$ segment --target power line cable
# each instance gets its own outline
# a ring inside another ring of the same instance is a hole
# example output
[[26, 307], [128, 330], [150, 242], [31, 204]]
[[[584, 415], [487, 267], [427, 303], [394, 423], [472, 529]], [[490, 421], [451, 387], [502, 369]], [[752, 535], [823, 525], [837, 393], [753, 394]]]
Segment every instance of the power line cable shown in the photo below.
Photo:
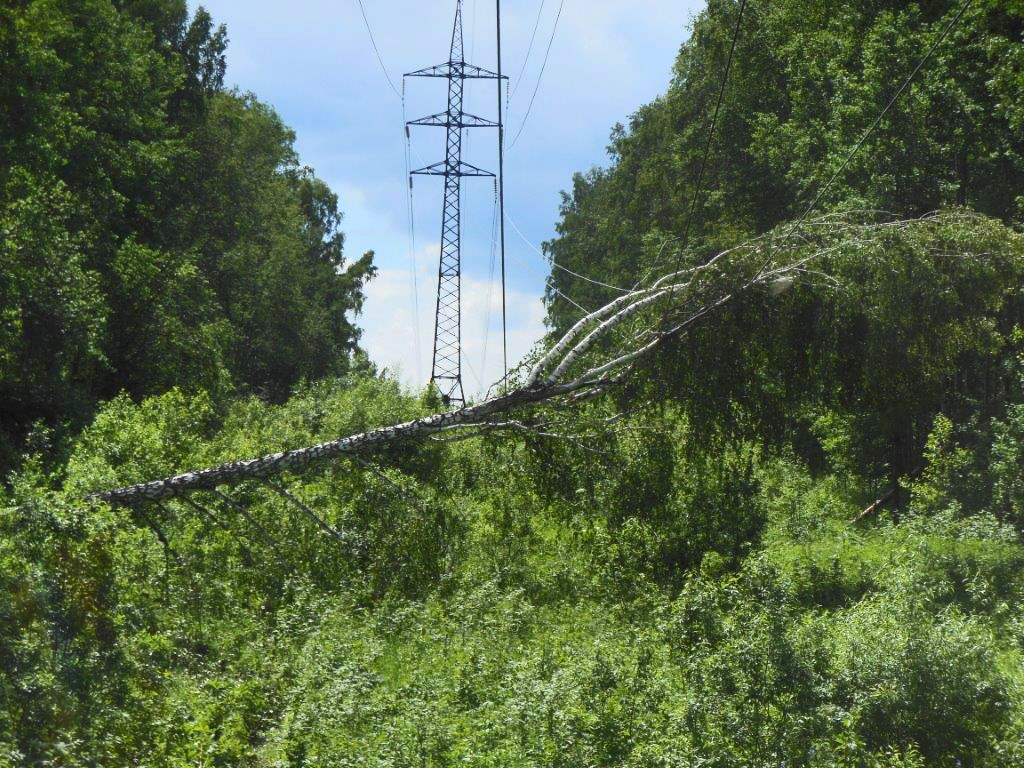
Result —
[[[585, 315], [589, 315], [592, 311], [581, 305], [565, 293], [552, 285], [549, 280], [546, 287], [550, 289], [554, 295], [560, 297], [575, 307]], [[515, 231], [523, 241], [527, 245], [534, 250], [544, 258], [546, 258], [543, 253], [527, 239], [515, 224], [513, 220], [509, 218], [509, 222]], [[525, 264], [530, 264], [526, 260], [519, 256], [516, 250], [511, 251]], [[580, 276], [586, 280], [590, 279]], [[609, 288], [614, 286], [605, 286]]]
[[[559, 289], [551, 285], [549, 280], [547, 286], [555, 296], [560, 297], [572, 305], [586, 315], [592, 312], [581, 305]], [[536, 249], [522, 234], [515, 226], [510, 218], [509, 222], [523, 241], [532, 248]], [[534, 266], [524, 258], [523, 259], [514, 248], [511, 252], [526, 266]]]
[[[839, 168], [829, 179], [786, 234], [787, 239], [797, 231], [824, 196], [827, 191], [839, 177], [877, 129], [886, 115], [906, 91], [952, 30], [963, 17], [974, 0], [966, 0], [930, 47], [894, 95], [871, 124], [845, 158]], [[743, 0], [740, 10], [740, 17], [737, 21], [737, 26], [733, 41], [733, 49], [738, 35], [739, 24], [747, 0]], [[728, 66], [725, 78], [723, 80], [723, 94], [728, 75]], [[732, 57], [730, 52], [730, 67]], [[705, 152], [705, 162], [708, 157]]]
[[372, 46], [374, 50], [381, 69], [390, 87], [397, 97], [401, 99], [402, 97], [391, 78], [384, 64], [366, 13], [363, 0], [357, 0], [367, 32], [368, 32]]
[[[708, 162], [724, 98], [731, 75], [737, 45], [748, 0], [741, 0], [734, 27], [728, 56], [709, 129], [696, 185], [678, 253], [677, 263], [682, 260], [689, 238], [689, 234], [702, 192]], [[663, 324], [668, 316], [674, 299], [675, 287], [673, 282], [661, 321]], [[667, 377], [663, 377], [660, 386], [661, 391], [660, 400], [664, 400], [668, 382]]]
[[518, 90], [530, 58], [546, 2], [546, 0], [541, 1], [534, 27], [522, 67], [516, 79], [516, 84], [511, 94], [513, 97]]
[[688, 243], [689, 234], [703, 190], [703, 186], [710, 154], [723, 102], [733, 65], [736, 47], [747, 3], [747, 0], [741, 0], [740, 6], [733, 34], [726, 66], [720, 87], [704, 150], [696, 186], [681, 241], [680, 256]]
[[490, 260], [487, 295], [484, 325], [484, 334], [483, 351], [481, 363], [481, 371], [486, 377], [486, 363], [488, 351], [489, 335], [493, 294], [493, 284], [494, 280], [498, 240], [498, 215], [499, 207], [497, 181], [495, 181], [494, 213], [492, 218]]
[[630, 292], [627, 290], [611, 284], [594, 279], [573, 270], [562, 265], [546, 254], [529, 240], [522, 232], [510, 215], [505, 214], [508, 221], [523, 242], [539, 255], [553, 267], [584, 281], [589, 283], [625, 294]]
[[502, 17], [500, 0], [495, 0], [496, 22], [496, 54], [497, 80], [498, 164], [496, 213], [498, 217], [498, 233], [500, 240], [501, 294], [503, 383], [508, 377], [507, 304], [506, 240], [505, 225], [505, 128], [508, 111], [509, 89], [506, 80], [505, 91], [505, 109], [503, 114], [502, 95], [503, 69], [501, 21]]
[[870, 137], [877, 129], [886, 115], [910, 86], [941, 44], [964, 15], [974, 0], [966, 0], [955, 15], [943, 30], [892, 98], [848, 154], [839, 168], [820, 190], [790, 231], [790, 235], [801, 226], [834, 183], [842, 174], [862, 148]]
[[544, 75], [558, 27], [559, 22], [564, 6], [565, 0], [561, 0], [555, 21], [535, 88], [522, 123], [515, 137], [509, 147], [510, 149], [515, 146], [525, 127], [529, 118]]
[[403, 77], [402, 94], [402, 109], [403, 129], [405, 136], [404, 146], [405, 176], [403, 180], [407, 196], [407, 213], [411, 287], [413, 300], [413, 320], [416, 349], [416, 359], [417, 381], [422, 381], [422, 350], [418, 294], [418, 269], [416, 251], [415, 224], [415, 213], [413, 189], [413, 178], [410, 173], [411, 169], [411, 134], [406, 119], [405, 81]]
[[470, 56], [469, 61], [471, 62], [475, 61], [475, 40], [477, 21], [477, 0], [473, 0], [472, 11], [471, 31], [470, 50]]
[[551, 290], [553, 294], [562, 298], [578, 310], [584, 315], [590, 315], [593, 311], [586, 308], [577, 302], [560, 290], [550, 285]]
[[478, 386], [478, 394], [484, 390], [483, 386], [482, 381], [480, 377], [476, 372], [471, 363], [469, 356], [467, 355], [465, 358], [465, 362]]
[[[473, 0], [472, 7], [470, 29], [470, 41], [468, 62], [475, 62], [475, 41], [477, 21], [477, 0]], [[469, 146], [469, 138], [471, 131], [465, 128], [462, 132], [462, 138], [463, 152], [468, 154]]]

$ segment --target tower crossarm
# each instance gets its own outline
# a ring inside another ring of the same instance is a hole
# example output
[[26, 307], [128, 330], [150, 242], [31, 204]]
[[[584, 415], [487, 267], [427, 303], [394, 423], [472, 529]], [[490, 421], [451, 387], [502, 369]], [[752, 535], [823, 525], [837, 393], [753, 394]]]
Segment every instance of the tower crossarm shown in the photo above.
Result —
[[[498, 73], [461, 61], [450, 61], [445, 63], [406, 73], [404, 77], [422, 77], [443, 78], [460, 77], [464, 79], [499, 79]], [[508, 80], [508, 76], [502, 75], [500, 79]]]
[[457, 120], [453, 120], [451, 115], [445, 111], [437, 114], [415, 120], [409, 121], [408, 125], [462, 128], [497, 128], [499, 123], [463, 112]]
[[446, 176], [457, 177], [495, 177], [492, 172], [477, 167], [462, 161], [450, 168], [448, 162], [442, 161], [411, 172], [412, 175]]

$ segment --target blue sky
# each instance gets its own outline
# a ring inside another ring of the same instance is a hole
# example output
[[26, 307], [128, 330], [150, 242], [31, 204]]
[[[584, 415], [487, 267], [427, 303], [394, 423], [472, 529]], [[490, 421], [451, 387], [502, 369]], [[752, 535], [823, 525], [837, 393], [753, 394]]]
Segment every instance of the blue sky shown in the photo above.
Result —
[[[274, 106], [296, 134], [299, 156], [340, 195], [349, 257], [374, 249], [380, 274], [367, 290], [363, 345], [378, 364], [400, 372], [407, 385], [421, 385], [429, 378], [441, 206], [441, 179], [417, 177], [414, 192], [415, 248], [411, 250], [407, 215], [402, 105], [381, 71], [355, 0], [190, 0], [190, 8], [202, 3], [229, 32], [228, 82]], [[572, 173], [605, 164], [610, 128], [666, 89], [674, 59], [692, 18], [705, 4], [697, 0], [566, 0], [549, 58], [530, 116], [517, 143], [507, 150], [506, 184], [509, 362], [520, 358], [543, 333], [542, 293], [548, 265], [536, 249], [554, 234], [562, 190], [570, 188]], [[464, 190], [463, 301], [464, 378], [468, 395], [475, 395], [501, 376], [500, 292], [490, 275], [494, 189], [490, 179], [467, 179]], [[402, 73], [447, 61], [455, 0], [363, 0], [385, 67], [398, 90], [402, 89]], [[546, 0], [530, 59], [525, 58], [542, 0], [506, 0], [502, 3], [504, 70], [511, 78], [508, 143], [517, 135], [532, 97], [560, 1]], [[464, 0], [466, 60], [492, 70], [495, 66], [494, 3], [489, 0]], [[407, 85], [406, 111], [410, 119], [445, 110], [444, 81], [409, 79]], [[443, 130], [414, 128], [412, 163], [422, 166], [443, 159]], [[496, 165], [495, 132], [480, 128], [469, 135], [465, 160], [489, 169]], [[496, 97], [491, 83], [469, 85], [466, 110], [493, 119]]]

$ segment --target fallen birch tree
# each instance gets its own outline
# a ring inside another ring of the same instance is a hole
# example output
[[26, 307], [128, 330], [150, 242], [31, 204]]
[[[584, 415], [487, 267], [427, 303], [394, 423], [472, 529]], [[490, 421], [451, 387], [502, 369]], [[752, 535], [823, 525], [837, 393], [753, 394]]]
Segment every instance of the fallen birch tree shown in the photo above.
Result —
[[180, 497], [191, 492], [235, 485], [247, 479], [263, 479], [285, 472], [299, 472], [312, 465], [334, 458], [367, 454], [424, 439], [459, 439], [487, 432], [524, 429], [523, 422], [507, 418], [510, 414], [543, 403], [568, 406], [604, 393], [628, 377], [635, 367], [666, 343], [718, 309], [751, 291], [762, 290], [776, 296], [799, 279], [831, 278], [812, 269], [813, 262], [834, 249], [869, 239], [907, 222], [859, 223], [844, 217], [824, 217], [782, 234], [775, 232], [723, 252], [702, 263], [669, 272], [645, 286], [638, 285], [598, 309], [585, 314], [566, 333], [538, 357], [524, 376], [521, 372], [503, 382], [501, 392], [478, 403], [300, 449], [276, 453], [92, 494], [89, 498], [120, 505], [132, 505]]

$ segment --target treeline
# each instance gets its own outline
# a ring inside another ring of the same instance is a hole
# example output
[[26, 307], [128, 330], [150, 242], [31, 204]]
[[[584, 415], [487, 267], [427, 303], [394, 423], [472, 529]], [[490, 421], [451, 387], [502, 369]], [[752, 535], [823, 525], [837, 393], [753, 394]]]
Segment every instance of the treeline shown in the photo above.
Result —
[[[812, 0], [747, 3], [713, 141], [707, 143], [741, 4], [731, 0], [711, 0], [680, 52], [669, 91], [613, 133], [611, 166], [576, 176], [571, 193], [565, 195], [557, 239], [546, 245], [552, 259], [576, 272], [628, 287], [641, 275], [694, 261], [785, 224], [790, 232], [803, 217], [840, 209], [871, 211], [882, 217], [915, 218], [946, 207], [963, 206], [1019, 230], [1024, 221], [1024, 47], [1024, 9], [1011, 2], [901, 2], [836, 3]], [[941, 411], [960, 423], [992, 417], [1018, 396], [1018, 382], [1008, 373], [1022, 346], [1017, 330], [1024, 319], [1018, 254], [993, 259], [969, 231], [953, 227], [931, 244], [943, 257], [922, 261], [922, 248], [903, 245], [865, 261], [856, 249], [830, 256], [825, 270], [841, 281], [842, 290], [804, 284], [778, 301], [733, 303], [648, 372], [657, 396], [676, 395], [692, 417], [715, 428], [790, 446], [814, 468], [822, 468], [823, 456], [815, 425], [821, 418], [845, 423], [855, 436], [856, 466], [865, 476], [897, 478], [918, 471], [933, 419]], [[577, 310], [560, 295], [597, 307], [615, 293], [557, 269], [548, 280], [548, 321], [558, 331], [569, 327]], [[863, 143], [862, 138], [925, 57], [927, 63]], [[924, 226], [920, 236], [934, 238], [937, 230]]]
[[6, 474], [27, 442], [33, 450], [54, 449], [90, 419], [97, 403], [124, 391], [139, 397], [164, 392], [174, 386], [217, 393], [252, 392], [279, 401], [301, 380], [343, 373], [357, 363], [359, 330], [352, 322], [362, 303], [362, 286], [373, 271], [370, 254], [346, 264], [337, 197], [296, 157], [293, 135], [269, 106], [224, 86], [226, 34], [202, 8], [190, 17], [184, 0], [17, 0], [0, 7], [0, 316], [0, 472]]
[[[548, 248], [558, 262], [629, 283], [658, 259], [672, 259], [677, 238], [687, 237], [686, 247], [709, 250], [801, 217], [820, 193], [819, 212], [841, 204], [910, 217], [959, 204], [1014, 225], [1024, 223], [1024, 87], [1020, 79], [1024, 14], [1018, 3], [984, 0], [969, 3], [959, 21], [949, 26], [964, 4], [950, 1], [834, 3], [826, 0], [749, 1], [739, 30], [734, 61], [705, 166], [707, 141], [741, 4], [730, 0], [711, 0], [680, 51], [667, 94], [641, 109], [611, 135], [611, 166], [577, 175], [564, 201], [558, 237]], [[912, 83], [848, 164], [843, 161], [933, 46], [938, 45]], [[601, 288], [556, 270], [551, 287], [597, 303]], [[551, 318], [560, 329], [573, 309], [555, 301], [551, 292]]]

